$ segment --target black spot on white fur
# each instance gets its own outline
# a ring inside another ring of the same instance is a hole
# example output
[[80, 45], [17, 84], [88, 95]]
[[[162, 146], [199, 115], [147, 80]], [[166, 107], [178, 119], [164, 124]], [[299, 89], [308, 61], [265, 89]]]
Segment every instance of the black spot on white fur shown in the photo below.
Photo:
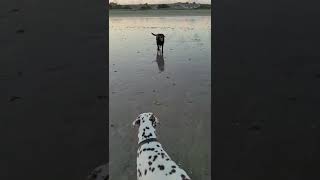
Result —
[[156, 160], [158, 156], [156, 155], [154, 155], [153, 161], [155, 161]]
[[160, 170], [164, 170], [165, 168], [165, 166], [163, 165], [158, 165], [158, 167]]

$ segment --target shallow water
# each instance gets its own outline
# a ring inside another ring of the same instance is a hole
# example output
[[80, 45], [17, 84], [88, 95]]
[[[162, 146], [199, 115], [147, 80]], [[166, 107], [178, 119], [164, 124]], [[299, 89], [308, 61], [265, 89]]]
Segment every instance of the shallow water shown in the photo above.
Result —
[[[110, 16], [109, 21], [109, 98], [109, 134], [110, 180], [129, 180], [136, 179], [136, 165], [137, 129], [131, 127], [132, 122], [141, 112], [153, 112], [159, 119], [161, 124], [157, 128], [158, 139], [163, 145], [168, 154], [187, 172], [192, 179], [202, 180], [211, 178], [210, 165], [210, 152], [211, 95], [211, 19], [210, 15], [206, 16], [189, 16], [153, 17], [130, 17]], [[151, 36], [151, 32], [165, 34], [164, 56], [157, 55], [155, 36]]]

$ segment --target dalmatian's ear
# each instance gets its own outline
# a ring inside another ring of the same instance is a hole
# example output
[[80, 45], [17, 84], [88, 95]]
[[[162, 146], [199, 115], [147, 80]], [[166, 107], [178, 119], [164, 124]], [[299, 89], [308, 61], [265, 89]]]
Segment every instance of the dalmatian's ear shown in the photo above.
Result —
[[156, 127], [157, 124], [160, 124], [160, 122], [158, 118], [153, 114], [152, 114], [150, 118], [150, 120], [152, 123], [153, 127]]
[[139, 126], [140, 124], [140, 120], [141, 119], [137, 118], [133, 121], [132, 126], [136, 127], [134, 126]]

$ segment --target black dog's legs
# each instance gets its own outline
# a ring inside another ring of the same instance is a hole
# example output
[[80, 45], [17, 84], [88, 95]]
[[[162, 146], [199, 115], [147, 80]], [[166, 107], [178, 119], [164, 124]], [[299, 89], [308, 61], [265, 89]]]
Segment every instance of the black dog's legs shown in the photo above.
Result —
[[158, 44], [157, 47], [158, 52], [160, 49]]
[[162, 46], [162, 55], [163, 53], [163, 44]]

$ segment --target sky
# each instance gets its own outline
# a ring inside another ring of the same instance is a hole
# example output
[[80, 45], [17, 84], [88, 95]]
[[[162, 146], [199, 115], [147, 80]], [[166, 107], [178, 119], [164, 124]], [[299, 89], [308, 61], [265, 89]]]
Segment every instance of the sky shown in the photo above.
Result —
[[109, 0], [109, 2], [115, 2], [119, 4], [145, 4], [143, 3], [154, 4], [168, 3], [185, 2], [194, 2], [198, 3], [211, 4], [211, 0]]

